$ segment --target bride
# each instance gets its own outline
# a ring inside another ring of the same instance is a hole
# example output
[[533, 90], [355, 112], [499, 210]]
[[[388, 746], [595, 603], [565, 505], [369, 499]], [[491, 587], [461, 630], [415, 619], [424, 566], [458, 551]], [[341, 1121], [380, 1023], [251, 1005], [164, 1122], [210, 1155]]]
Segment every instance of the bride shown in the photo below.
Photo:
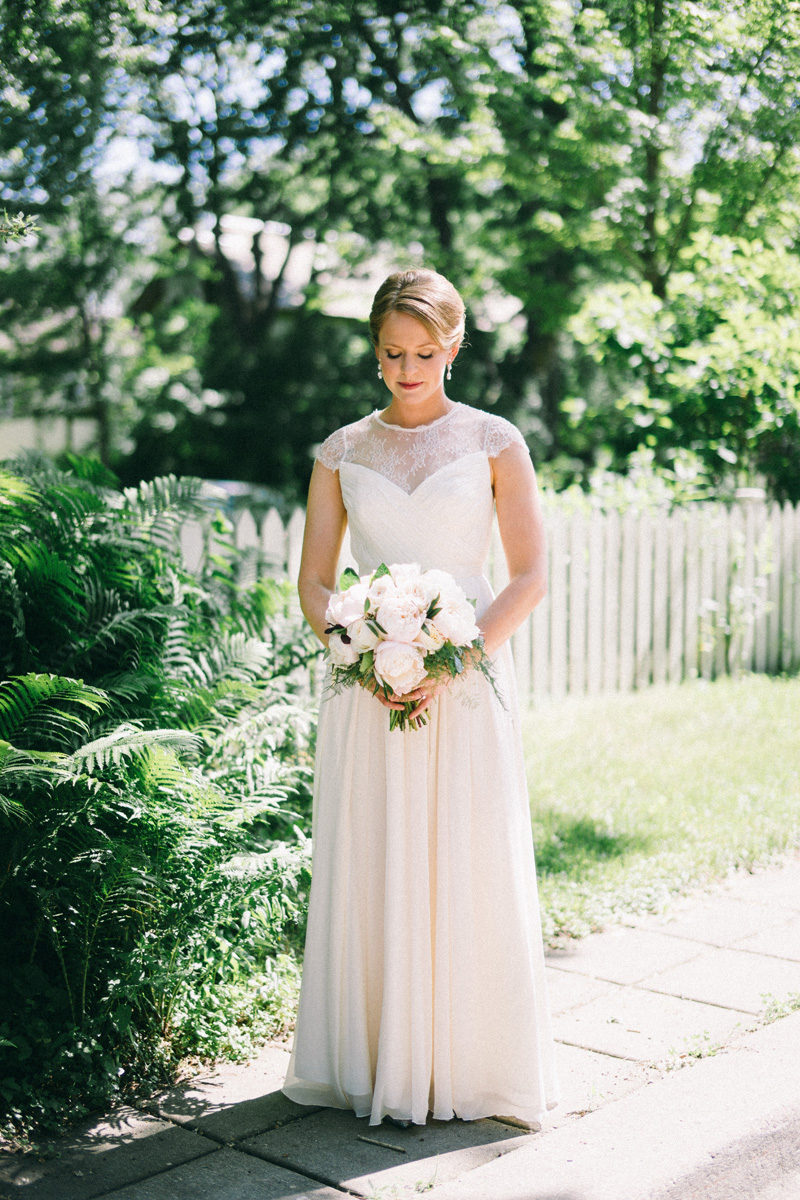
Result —
[[[376, 1125], [386, 1116], [400, 1123], [506, 1115], [536, 1127], [557, 1099], [530, 823], [509, 638], [546, 592], [543, 528], [533, 468], [521, 434], [507, 421], [451, 400], [444, 390], [464, 335], [464, 306], [454, 286], [432, 270], [407, 270], [389, 276], [375, 296], [369, 323], [379, 371], [390, 397], [387, 408], [333, 432], [319, 450], [310, 486], [299, 588], [302, 610], [321, 641], [326, 642], [325, 617], [346, 525], [361, 574], [384, 564], [412, 563], [449, 572], [473, 601], [499, 694], [478, 670], [468, 669], [454, 681], [423, 684], [403, 699], [415, 701], [412, 717], [427, 711], [426, 726], [390, 731], [387, 709], [403, 703], [359, 687], [324, 693], [320, 709], [314, 793], [312, 889], [297, 1030], [284, 1092], [298, 1103], [350, 1108]], [[508, 567], [510, 583], [495, 598], [483, 573], [495, 509]]]

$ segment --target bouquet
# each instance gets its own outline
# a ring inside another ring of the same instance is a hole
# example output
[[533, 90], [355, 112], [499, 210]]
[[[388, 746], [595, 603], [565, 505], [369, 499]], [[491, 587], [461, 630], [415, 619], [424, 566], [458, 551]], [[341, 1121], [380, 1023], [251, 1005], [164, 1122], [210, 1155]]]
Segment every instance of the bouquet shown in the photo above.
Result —
[[[427, 676], [437, 681], [458, 676], [468, 665], [478, 668], [494, 685], [473, 605], [448, 573], [438, 570], [422, 571], [417, 564], [380, 565], [373, 574], [361, 577], [349, 567], [340, 577], [340, 590], [331, 596], [326, 613], [334, 689], [357, 684], [368, 685], [373, 692], [382, 691], [386, 698], [400, 698], [416, 689]], [[428, 723], [425, 712], [412, 720], [409, 715], [418, 702], [406, 702], [404, 710], [390, 709], [390, 729], [416, 728]]]

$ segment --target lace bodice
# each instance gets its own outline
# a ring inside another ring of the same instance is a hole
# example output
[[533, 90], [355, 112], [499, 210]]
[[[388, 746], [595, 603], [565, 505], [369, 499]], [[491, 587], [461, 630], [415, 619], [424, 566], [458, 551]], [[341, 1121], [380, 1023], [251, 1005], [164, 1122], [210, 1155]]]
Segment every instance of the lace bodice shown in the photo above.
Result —
[[495, 457], [514, 442], [525, 445], [521, 434], [511, 422], [457, 402], [450, 411], [430, 424], [408, 429], [386, 423], [376, 412], [333, 433], [322, 443], [316, 456], [322, 465], [332, 470], [339, 470], [343, 463], [354, 463], [384, 476], [408, 494], [412, 493], [424, 480], [450, 463], [469, 454], [483, 452], [488, 458]]
[[494, 504], [489, 460], [515, 441], [524, 445], [521, 434], [508, 421], [458, 403], [448, 413], [431, 424], [410, 429], [389, 425], [375, 413], [334, 433], [322, 445], [317, 458], [324, 466], [339, 472], [343, 500], [348, 516], [351, 550], [361, 573], [375, 569], [381, 562], [417, 562], [425, 569], [435, 567], [451, 572], [482, 609], [492, 595], [482, 574], [490, 543]]

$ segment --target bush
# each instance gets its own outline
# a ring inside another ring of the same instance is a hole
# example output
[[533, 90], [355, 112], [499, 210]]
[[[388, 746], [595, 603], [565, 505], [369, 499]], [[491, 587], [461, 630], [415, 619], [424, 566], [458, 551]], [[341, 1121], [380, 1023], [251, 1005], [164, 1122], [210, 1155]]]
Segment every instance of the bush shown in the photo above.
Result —
[[241, 587], [228, 525], [214, 517], [215, 553], [196, 576], [182, 568], [178, 532], [188, 516], [208, 515], [209, 489], [198, 480], [161, 479], [122, 492], [99, 464], [77, 459], [63, 472], [41, 458], [27, 458], [0, 474], [0, 819], [3, 831], [0, 906], [7, 934], [0, 988], [0, 1098], [8, 1131], [45, 1132], [144, 1083], [165, 1079], [181, 1055], [245, 1054], [254, 1040], [286, 1026], [299, 975], [293, 954], [301, 939], [309, 866], [306, 840], [312, 733], [304, 681], [313, 646], [290, 611], [285, 587], [270, 580]]

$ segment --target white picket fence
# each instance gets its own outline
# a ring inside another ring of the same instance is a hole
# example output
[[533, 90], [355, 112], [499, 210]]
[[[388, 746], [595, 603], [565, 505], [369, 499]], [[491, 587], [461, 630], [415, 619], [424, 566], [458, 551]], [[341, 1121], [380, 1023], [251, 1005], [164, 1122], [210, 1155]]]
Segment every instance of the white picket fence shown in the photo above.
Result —
[[[800, 667], [800, 508], [747, 501], [730, 507], [708, 503], [656, 515], [601, 513], [569, 516], [555, 508], [547, 513], [549, 582], [548, 596], [512, 639], [520, 696], [530, 699], [631, 689], [699, 677], [709, 679], [746, 670], [775, 673]], [[239, 514], [235, 526], [236, 545], [249, 552], [242, 567], [247, 578], [259, 572], [296, 581], [304, 526], [304, 511], [296, 509], [287, 524], [271, 509], [259, 527], [249, 511]], [[187, 522], [181, 534], [185, 563], [194, 570], [208, 550], [206, 530], [197, 522]], [[488, 568], [495, 591], [504, 585], [505, 566], [496, 530]]]

